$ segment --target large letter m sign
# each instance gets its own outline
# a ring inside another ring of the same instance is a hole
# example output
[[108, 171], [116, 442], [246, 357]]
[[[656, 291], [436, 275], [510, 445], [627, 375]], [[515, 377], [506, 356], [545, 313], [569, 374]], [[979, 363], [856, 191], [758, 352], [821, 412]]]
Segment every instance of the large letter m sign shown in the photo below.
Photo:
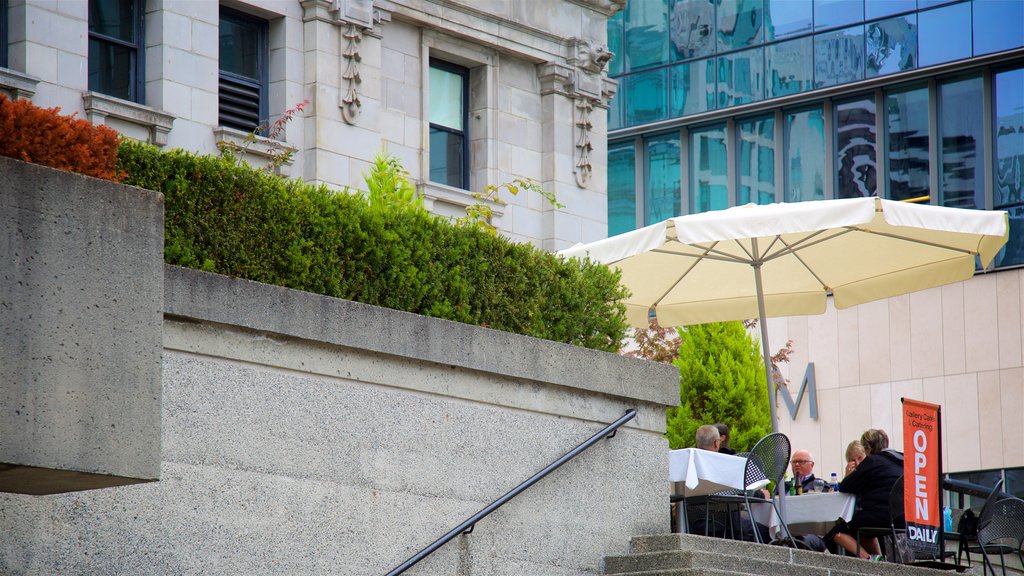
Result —
[[812, 419], [817, 420], [818, 416], [816, 390], [814, 371], [814, 362], [808, 364], [795, 401], [792, 398], [789, 387], [781, 377], [777, 370], [774, 375], [780, 384], [777, 388], [784, 401], [793, 420], [797, 420], [797, 413], [806, 391], [809, 403], [809, 414]]

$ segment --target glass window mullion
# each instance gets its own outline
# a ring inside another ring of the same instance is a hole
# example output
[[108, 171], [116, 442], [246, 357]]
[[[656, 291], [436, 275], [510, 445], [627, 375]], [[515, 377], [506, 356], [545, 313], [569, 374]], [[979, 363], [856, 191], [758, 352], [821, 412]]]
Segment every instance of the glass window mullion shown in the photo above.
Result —
[[824, 143], [824, 173], [826, 176], [823, 183], [823, 193], [825, 199], [831, 199], [836, 197], [835, 192], [835, 176], [836, 172], [835, 165], [836, 154], [834, 120], [833, 108], [831, 100], [826, 99], [823, 103]]
[[726, 135], [725, 139], [726, 155], [726, 186], [727, 206], [735, 206], [737, 203], [738, 190], [737, 182], [738, 176], [736, 167], [737, 165], [736, 141], [737, 136], [736, 131], [736, 123], [734, 118], [729, 118], [726, 122]]
[[644, 168], [647, 156], [643, 138], [638, 135], [634, 140], [634, 164], [636, 207], [636, 229], [646, 225], [645, 217], [646, 211], [646, 193], [645, 172]]
[[882, 198], [890, 198], [889, 183], [888, 148], [888, 142], [886, 122], [885, 96], [882, 88], [874, 90], [874, 97], [876, 113], [875, 120], [876, 148], [876, 175], [875, 195]]
[[983, 194], [983, 206], [978, 207], [990, 211], [994, 206], [994, 198], [991, 191], [995, 190], [995, 172], [996, 168], [995, 141], [995, 131], [993, 127], [996, 122], [993, 103], [994, 99], [993, 86], [993, 75], [987, 67], [983, 72], [982, 77], [983, 92], [982, 107], [983, 152], [980, 164], [983, 168], [983, 188], [987, 193]]
[[936, 205], [940, 203], [941, 191], [940, 187], [941, 137], [938, 124], [938, 93], [937, 84], [934, 77], [929, 79], [927, 87], [928, 101], [928, 179], [930, 193], [928, 204]]
[[680, 186], [680, 207], [682, 215], [690, 213], [690, 192], [689, 188], [690, 176], [690, 170], [688, 161], [690, 153], [689, 130], [684, 127], [679, 131], [680, 141], [680, 181], [683, 185]]

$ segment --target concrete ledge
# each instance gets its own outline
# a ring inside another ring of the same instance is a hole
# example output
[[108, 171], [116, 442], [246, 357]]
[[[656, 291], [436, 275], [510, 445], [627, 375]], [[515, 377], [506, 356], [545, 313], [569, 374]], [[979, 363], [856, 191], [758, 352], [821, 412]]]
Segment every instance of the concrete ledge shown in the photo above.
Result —
[[469, 325], [173, 266], [165, 266], [165, 313], [170, 316], [213, 322], [366, 350], [415, 360], [432, 362], [521, 379], [543, 382], [666, 406], [678, 406], [678, 370], [671, 366]]
[[0, 314], [0, 463], [19, 466], [0, 471], [2, 489], [34, 494], [45, 475], [40, 469], [28, 475], [20, 466], [53, 470], [52, 485], [69, 490], [92, 488], [104, 483], [67, 471], [139, 479], [159, 478], [161, 441], [161, 407], [163, 196], [152, 192], [0, 157]]

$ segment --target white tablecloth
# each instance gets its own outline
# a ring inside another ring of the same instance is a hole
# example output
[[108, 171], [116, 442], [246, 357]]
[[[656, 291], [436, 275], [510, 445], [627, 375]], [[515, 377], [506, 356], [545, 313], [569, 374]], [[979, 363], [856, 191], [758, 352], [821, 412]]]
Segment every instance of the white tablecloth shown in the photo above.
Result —
[[[829, 531], [840, 517], [848, 521], [852, 518], [855, 508], [856, 498], [852, 494], [837, 493], [810, 493], [799, 496], [786, 496], [785, 513], [788, 527], [793, 535], [815, 534], [821, 536]], [[768, 526], [773, 538], [781, 529], [777, 517], [772, 506], [766, 503], [753, 506], [753, 519]]]
[[693, 448], [669, 451], [669, 479], [673, 484], [675, 493], [688, 497], [706, 495], [730, 489], [757, 489], [769, 484], [767, 479], [762, 480], [748, 486], [743, 486], [744, 472], [746, 458]]

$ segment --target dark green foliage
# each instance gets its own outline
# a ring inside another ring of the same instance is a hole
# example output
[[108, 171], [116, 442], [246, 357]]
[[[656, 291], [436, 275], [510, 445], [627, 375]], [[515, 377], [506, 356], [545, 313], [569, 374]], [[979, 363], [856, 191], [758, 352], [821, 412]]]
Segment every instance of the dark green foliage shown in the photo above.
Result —
[[739, 321], [688, 326], [679, 330], [681, 341], [678, 358], [674, 362], [680, 369], [680, 407], [668, 409], [667, 434], [672, 449], [694, 446], [696, 429], [701, 425], [725, 422], [731, 429], [730, 446], [736, 451], [748, 451], [762, 437], [772, 431], [763, 362], [754, 342]]
[[124, 183], [162, 192], [165, 196], [165, 261], [170, 263], [371, 304], [614, 352], [626, 330], [619, 277], [605, 266], [564, 260], [536, 248], [490, 235], [473, 227], [457, 226], [410, 205], [371, 209], [364, 197], [279, 178], [212, 156], [198, 156], [181, 151], [162, 152], [150, 146], [126, 141], [119, 150], [119, 167], [127, 174]]

